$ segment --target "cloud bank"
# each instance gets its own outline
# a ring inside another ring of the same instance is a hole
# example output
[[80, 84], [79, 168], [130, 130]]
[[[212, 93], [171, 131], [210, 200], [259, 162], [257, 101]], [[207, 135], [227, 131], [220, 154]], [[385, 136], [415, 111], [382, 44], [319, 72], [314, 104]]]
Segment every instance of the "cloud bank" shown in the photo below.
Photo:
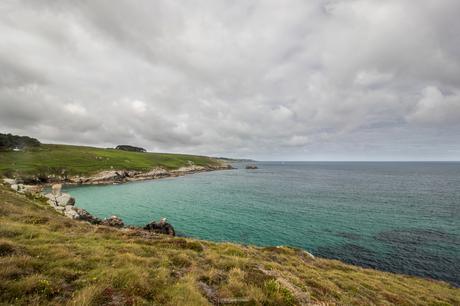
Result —
[[460, 160], [460, 2], [456, 0], [412, 0], [216, 1], [101, 1], [27, 1], [3, 0], [0, 7], [0, 131], [29, 135], [50, 142], [111, 146], [119, 144], [140, 145], [150, 150], [280, 160]]

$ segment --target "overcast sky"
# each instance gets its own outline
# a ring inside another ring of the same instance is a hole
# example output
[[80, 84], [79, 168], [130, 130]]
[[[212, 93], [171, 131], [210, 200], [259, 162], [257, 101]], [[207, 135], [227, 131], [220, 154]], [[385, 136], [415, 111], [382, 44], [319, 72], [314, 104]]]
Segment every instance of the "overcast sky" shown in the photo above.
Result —
[[272, 160], [460, 160], [460, 0], [407, 0], [215, 1], [128, 0], [46, 1], [35, 0], [23, 1], [0, 0], [0, 131], [36, 137], [43, 142], [112, 146], [119, 144], [139, 145], [153, 151], [178, 152]]

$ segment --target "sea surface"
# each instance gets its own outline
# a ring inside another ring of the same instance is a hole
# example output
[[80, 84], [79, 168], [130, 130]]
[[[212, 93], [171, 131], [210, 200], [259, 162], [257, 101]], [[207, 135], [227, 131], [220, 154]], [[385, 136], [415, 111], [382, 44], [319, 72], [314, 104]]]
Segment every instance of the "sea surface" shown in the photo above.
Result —
[[165, 216], [181, 235], [216, 241], [228, 241], [265, 246], [286, 245], [303, 248], [318, 256], [337, 259], [365, 267], [438, 279], [460, 286], [460, 163], [452, 162], [257, 162], [258, 170], [244, 170], [245, 164], [234, 164], [239, 169], [195, 174], [182, 177], [131, 183], [119, 185], [70, 187], [66, 190], [77, 198], [77, 205], [102, 218], [115, 214], [131, 225], [142, 225]]

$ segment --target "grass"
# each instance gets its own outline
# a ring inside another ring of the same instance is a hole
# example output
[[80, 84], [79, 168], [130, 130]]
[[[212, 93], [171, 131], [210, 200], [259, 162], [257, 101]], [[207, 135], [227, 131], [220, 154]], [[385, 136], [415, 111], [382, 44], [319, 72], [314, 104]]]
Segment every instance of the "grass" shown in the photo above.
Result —
[[41, 200], [31, 199], [0, 186], [0, 304], [37, 305], [203, 305], [225, 301], [243, 305], [296, 305], [300, 304], [323, 305], [460, 305], [460, 290], [442, 282], [382, 272], [348, 265], [335, 260], [313, 259], [300, 250], [286, 247], [279, 248], [271, 247], [264, 248], [226, 243], [217, 243], [158, 235], [146, 237], [133, 230], [122, 230], [70, 220], [58, 214]]
[[219, 161], [208, 157], [191, 155], [159, 153], [142, 153], [100, 148], [78, 146], [44, 144], [37, 148], [30, 148], [20, 152], [8, 151], [0, 152], [0, 175], [10, 176], [21, 175], [90, 175], [105, 170], [131, 170], [146, 171], [156, 167], [162, 167], [166, 169], [175, 169], [188, 165], [192, 163], [199, 166], [214, 166], [219, 165]]

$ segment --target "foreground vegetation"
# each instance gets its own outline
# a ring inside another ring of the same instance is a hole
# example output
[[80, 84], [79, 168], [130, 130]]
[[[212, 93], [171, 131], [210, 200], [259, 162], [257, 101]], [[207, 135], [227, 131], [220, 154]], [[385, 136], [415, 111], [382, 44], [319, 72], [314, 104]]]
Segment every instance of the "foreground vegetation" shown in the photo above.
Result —
[[121, 150], [79, 146], [43, 144], [38, 147], [33, 147], [27, 148], [21, 151], [8, 151], [0, 152], [0, 176], [2, 175], [11, 177], [15, 176], [34, 175], [46, 177], [52, 175], [90, 175], [105, 170], [128, 170], [147, 171], [155, 167], [162, 167], [169, 170], [175, 169], [192, 164], [199, 166], [215, 166], [219, 164], [218, 160], [207, 157], [190, 155], [176, 154], [131, 152]]
[[66, 305], [201, 305], [223, 303], [251, 305], [435, 305], [460, 305], [460, 290], [442, 282], [376, 271], [344, 264], [338, 261], [313, 258], [301, 250], [289, 248], [262, 248], [225, 243], [214, 243], [190, 239], [148, 235], [139, 231], [126, 229], [121, 230], [72, 220], [60, 215], [40, 200], [27, 198], [0, 185], [0, 304]]

